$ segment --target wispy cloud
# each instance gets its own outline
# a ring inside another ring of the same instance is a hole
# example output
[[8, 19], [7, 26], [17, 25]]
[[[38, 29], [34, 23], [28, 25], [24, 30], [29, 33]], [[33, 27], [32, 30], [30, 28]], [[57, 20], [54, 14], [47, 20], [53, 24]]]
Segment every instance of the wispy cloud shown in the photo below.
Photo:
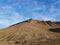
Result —
[[29, 18], [32, 18], [40, 20], [47, 20], [56, 21], [60, 21], [60, 0], [49, 0], [51, 1], [46, 0], [42, 1], [44, 0], [5, 0], [7, 1], [4, 0], [2, 1], [0, 1], [1, 2], [0, 5], [0, 24], [3, 25], [8, 26], [15, 23], [25, 20]]
[[[60, 21], [56, 19], [58, 19], [58, 15], [59, 17], [60, 15], [59, 11], [60, 13], [60, 8], [58, 8], [60, 5], [57, 4], [60, 3], [58, 0], [57, 2], [55, 2], [51, 4], [44, 4], [43, 2], [43, 5], [40, 5], [37, 3], [34, 4], [38, 6], [34, 7], [34, 9], [32, 13], [34, 18], [43, 20], [47, 20], [56, 21]], [[58, 5], [57, 7], [55, 6]]]
[[14, 8], [9, 6], [5, 6], [3, 7], [2, 8], [3, 11], [0, 11], [0, 24], [5, 26], [2, 27], [6, 26], [9, 26], [18, 22], [23, 21], [25, 17], [19, 13], [11, 9]]

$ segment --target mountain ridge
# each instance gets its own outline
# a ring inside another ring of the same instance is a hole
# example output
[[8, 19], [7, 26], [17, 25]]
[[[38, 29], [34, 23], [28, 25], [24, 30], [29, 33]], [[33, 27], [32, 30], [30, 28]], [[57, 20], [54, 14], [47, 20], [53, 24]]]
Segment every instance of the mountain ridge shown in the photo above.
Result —
[[22, 23], [34, 21], [45, 23], [49, 23], [47, 24], [52, 23], [54, 23], [60, 25], [60, 22], [49, 21], [39, 20], [33, 19], [29, 19], [21, 22], [19, 22], [10, 26], [9, 27], [17, 25]]

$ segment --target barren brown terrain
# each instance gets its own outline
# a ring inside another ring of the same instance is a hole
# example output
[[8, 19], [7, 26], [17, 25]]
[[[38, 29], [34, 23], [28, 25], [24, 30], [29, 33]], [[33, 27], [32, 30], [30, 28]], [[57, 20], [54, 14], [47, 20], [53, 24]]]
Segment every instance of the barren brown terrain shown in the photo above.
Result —
[[60, 22], [56, 22], [46, 21], [42, 21], [31, 19], [24, 21], [13, 25], [3, 29], [0, 29], [0, 45], [60, 45]]

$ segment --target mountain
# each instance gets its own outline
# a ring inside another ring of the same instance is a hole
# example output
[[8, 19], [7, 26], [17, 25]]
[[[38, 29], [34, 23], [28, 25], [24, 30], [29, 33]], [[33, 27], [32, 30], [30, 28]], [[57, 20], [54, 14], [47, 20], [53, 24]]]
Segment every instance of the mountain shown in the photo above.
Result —
[[56, 22], [46, 21], [42, 21], [31, 19], [21, 22], [18, 23], [10, 26], [6, 28], [2, 29], [0, 29], [0, 45], [23, 45], [21, 44], [26, 45], [49, 45], [47, 44], [52, 45], [56, 45], [54, 44], [59, 45], [60, 45], [60, 22]]

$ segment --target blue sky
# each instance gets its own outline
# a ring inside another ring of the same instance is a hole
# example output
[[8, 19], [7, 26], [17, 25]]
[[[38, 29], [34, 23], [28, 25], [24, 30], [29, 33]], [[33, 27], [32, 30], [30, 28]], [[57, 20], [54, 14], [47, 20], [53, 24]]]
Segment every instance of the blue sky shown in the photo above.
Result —
[[9, 26], [16, 23], [26, 20], [30, 18], [41, 20], [45, 20], [45, 21], [49, 20], [54, 21], [60, 21], [60, 0], [0, 0], [0, 28], [8, 27]]

